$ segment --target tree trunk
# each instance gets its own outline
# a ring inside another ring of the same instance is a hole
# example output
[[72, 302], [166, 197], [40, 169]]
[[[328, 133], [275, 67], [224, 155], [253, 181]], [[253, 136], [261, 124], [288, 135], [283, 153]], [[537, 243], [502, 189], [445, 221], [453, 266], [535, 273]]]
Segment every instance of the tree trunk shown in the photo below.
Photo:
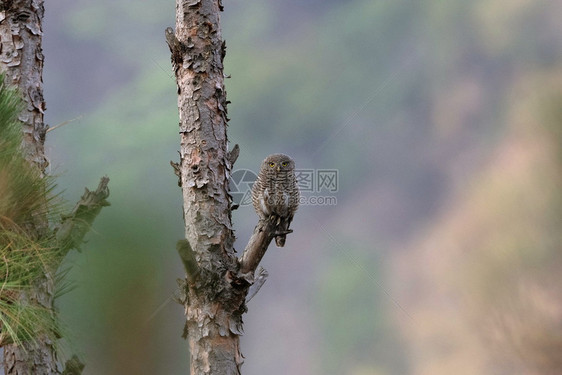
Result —
[[179, 178], [184, 200], [183, 210], [186, 240], [178, 242], [178, 250], [185, 267], [187, 276], [180, 301], [184, 306], [186, 318], [184, 337], [189, 340], [191, 375], [216, 374], [239, 374], [243, 358], [240, 352], [239, 336], [242, 332], [242, 315], [246, 310], [246, 298], [251, 298], [263, 284], [268, 273], [261, 268], [255, 280], [254, 274], [276, 232], [275, 224], [271, 221], [259, 221], [242, 257], [238, 259], [233, 247], [234, 237], [231, 220], [231, 198], [228, 192], [228, 177], [239, 152], [237, 145], [228, 153], [227, 136], [227, 104], [224, 86], [223, 63], [226, 48], [221, 36], [219, 12], [223, 10], [221, 0], [176, 0], [176, 30], [166, 29], [166, 36], [177, 81], [180, 136], [181, 140], [180, 163], [172, 165]]
[[46, 108], [43, 96], [43, 89], [42, 74], [43, 70], [42, 35], [42, 21], [44, 13], [43, 0], [3, 0], [0, 6], [0, 39], [1, 43], [0, 56], [0, 70], [6, 74], [7, 82], [18, 87], [26, 106], [20, 115], [20, 119], [23, 124], [24, 142], [24, 151], [28, 160], [37, 166], [43, 174], [48, 163], [44, 153], [44, 143], [47, 127], [43, 121], [43, 115]]
[[181, 149], [180, 175], [184, 204], [183, 208], [188, 264], [192, 274], [188, 276], [188, 288], [186, 292], [185, 309], [187, 320], [185, 327], [191, 354], [191, 374], [238, 374], [242, 359], [239, 348], [239, 330], [244, 299], [244, 293], [232, 287], [230, 275], [237, 274], [237, 263], [233, 248], [234, 236], [231, 223], [230, 206], [227, 184], [228, 173], [231, 167], [228, 157], [226, 127], [226, 96], [224, 85], [222, 60], [225, 53], [219, 26], [219, 0], [186, 1], [176, 0], [176, 30], [174, 38], [171, 29], [167, 30], [178, 87], [178, 103], [180, 123]]
[[[44, 11], [43, 0], [5, 0], [0, 6], [0, 37], [1, 41], [0, 60], [0, 70], [6, 74], [6, 82], [18, 87], [26, 106], [19, 117], [23, 125], [23, 149], [27, 160], [43, 174], [48, 163], [44, 153], [44, 143], [47, 126], [42, 122], [45, 106], [42, 81], [43, 57], [41, 45], [42, 33], [42, 22]], [[58, 374], [56, 353], [54, 343], [40, 332], [35, 343], [27, 342], [20, 346], [13, 344], [4, 346], [4, 374]], [[36, 288], [18, 297], [52, 310], [54, 295], [54, 274], [47, 274], [41, 280], [37, 280]], [[48, 229], [46, 216], [37, 215], [30, 231], [38, 238], [44, 235]]]

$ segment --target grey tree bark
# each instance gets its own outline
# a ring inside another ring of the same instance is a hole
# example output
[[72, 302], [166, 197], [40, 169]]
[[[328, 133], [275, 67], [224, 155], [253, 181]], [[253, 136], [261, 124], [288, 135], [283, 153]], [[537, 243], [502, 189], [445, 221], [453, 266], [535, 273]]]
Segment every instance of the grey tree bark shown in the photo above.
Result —
[[[46, 107], [43, 95], [43, 85], [42, 78], [44, 57], [42, 51], [42, 21], [44, 13], [44, 0], [3, 0], [0, 4], [0, 71], [6, 75], [6, 82], [18, 88], [25, 105], [19, 117], [22, 124], [23, 140], [22, 149], [28, 162], [37, 169], [40, 175], [44, 176], [48, 162], [44, 152], [44, 142], [48, 127], [44, 122], [43, 116]], [[41, 212], [33, 216], [33, 223], [26, 230], [37, 239], [55, 235], [60, 245], [58, 254], [59, 262], [70, 249], [78, 247], [89, 227], [103, 206], [109, 205], [106, 199], [109, 194], [107, 186], [109, 178], [103, 178], [97, 190], [93, 192], [87, 190], [72, 212], [64, 218], [56, 229], [50, 228], [46, 214]], [[67, 364], [66, 369], [60, 364], [57, 355], [55, 342], [48, 334], [38, 331], [34, 341], [25, 341], [21, 345], [9, 344], [4, 346], [4, 359], [3, 368], [6, 375], [16, 374], [21, 375], [27, 374], [42, 375], [59, 374], [63, 371], [68, 374], [79, 374], [83, 367], [75, 356]], [[56, 263], [55, 267], [45, 270], [44, 276], [36, 280], [32, 289], [21, 293], [18, 298], [43, 307], [50, 311], [53, 319], [56, 319], [54, 305]]]
[[[177, 81], [180, 137], [180, 164], [172, 163], [179, 180], [183, 195], [183, 215], [185, 223], [185, 240], [178, 242], [178, 249], [186, 271], [186, 278], [179, 301], [184, 305], [186, 320], [184, 336], [189, 342], [191, 375], [216, 374], [239, 374], [243, 359], [240, 350], [239, 337], [242, 333], [242, 316], [246, 309], [246, 299], [254, 280], [255, 271], [275, 233], [273, 222], [259, 222], [242, 256], [239, 260], [233, 247], [234, 237], [231, 220], [231, 199], [228, 189], [228, 178], [239, 151], [237, 145], [228, 153], [226, 92], [224, 86], [223, 63], [226, 48], [221, 35], [219, 14], [222, 9], [221, 0], [176, 0], [176, 24], [175, 32], [170, 28], [166, 29], [166, 39], [171, 51], [171, 58]], [[254, 291], [262, 285], [267, 273], [260, 271], [256, 280]]]

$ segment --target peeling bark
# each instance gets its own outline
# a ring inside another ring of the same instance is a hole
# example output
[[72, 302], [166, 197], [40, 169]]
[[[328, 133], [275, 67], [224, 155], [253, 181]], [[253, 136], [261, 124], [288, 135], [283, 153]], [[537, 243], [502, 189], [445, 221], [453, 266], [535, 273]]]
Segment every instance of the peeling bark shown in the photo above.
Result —
[[[186, 271], [186, 280], [179, 283], [182, 290], [179, 302], [184, 305], [186, 320], [183, 336], [189, 340], [191, 375], [216, 374], [239, 374], [243, 359], [240, 351], [239, 336], [243, 333], [242, 316], [246, 309], [245, 301], [250, 287], [254, 282], [254, 273], [275, 234], [275, 227], [269, 223], [260, 221], [239, 262], [233, 247], [234, 237], [231, 220], [232, 201], [228, 191], [228, 178], [240, 151], [237, 145], [228, 153], [227, 126], [227, 101], [224, 86], [223, 61], [226, 48], [221, 36], [219, 13], [222, 9], [221, 0], [176, 0], [176, 29], [167, 28], [165, 33], [177, 82], [180, 137], [181, 143], [179, 164], [172, 162], [172, 166], [181, 186], [183, 195], [183, 215], [185, 223], [185, 240], [178, 242], [177, 248]], [[266, 280], [267, 272], [260, 269], [250, 299]]]
[[192, 374], [239, 374], [242, 357], [239, 346], [239, 328], [242, 324], [241, 316], [244, 309], [245, 287], [237, 288], [234, 275], [239, 271], [233, 246], [234, 236], [232, 229], [230, 208], [231, 202], [227, 186], [228, 174], [232, 165], [228, 155], [226, 130], [227, 114], [222, 62], [224, 46], [219, 26], [219, 3], [213, 0], [188, 1], [176, 0], [176, 30], [166, 29], [166, 38], [172, 54], [172, 61], [177, 81], [180, 136], [181, 140], [179, 172], [184, 204], [183, 209], [186, 242], [177, 245], [186, 268], [187, 278], [187, 289], [184, 304], [187, 321], [185, 328], [190, 347]]
[[23, 123], [24, 145], [27, 160], [36, 165], [43, 173], [49, 164], [44, 154], [44, 144], [45, 136], [48, 126], [44, 125], [43, 117], [46, 107], [43, 95], [43, 87], [42, 76], [44, 56], [42, 52], [42, 21], [44, 13], [43, 0], [3, 0], [0, 6], [0, 71], [5, 73], [7, 78], [6, 82], [18, 88], [27, 107], [20, 113], [19, 120]]
[[[44, 12], [43, 0], [12, 0], [2, 2], [0, 6], [0, 71], [6, 74], [6, 82], [18, 88], [26, 106], [19, 116], [23, 129], [23, 148], [26, 159], [43, 173], [48, 164], [44, 151], [44, 141], [47, 128], [43, 121], [44, 107], [42, 75], [44, 57], [41, 49], [42, 31], [42, 20]], [[20, 346], [12, 344], [4, 347], [4, 374], [58, 374], [55, 345], [46, 335], [39, 333], [36, 342], [27, 342]], [[34, 304], [38, 304], [48, 309], [52, 309], [54, 296], [54, 281], [53, 274], [46, 274], [44, 278], [37, 281], [35, 288], [20, 296]], [[48, 230], [46, 217], [36, 217], [33, 230], [39, 238]]]

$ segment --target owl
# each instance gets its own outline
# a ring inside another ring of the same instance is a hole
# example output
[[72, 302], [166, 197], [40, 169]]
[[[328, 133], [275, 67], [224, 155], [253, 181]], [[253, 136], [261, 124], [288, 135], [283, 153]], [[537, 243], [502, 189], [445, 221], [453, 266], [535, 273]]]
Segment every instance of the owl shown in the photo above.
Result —
[[286, 233], [289, 229], [289, 226], [298, 207], [300, 196], [295, 175], [295, 163], [289, 156], [282, 154], [271, 154], [262, 162], [261, 169], [255, 182], [252, 187], [252, 203], [258, 215], [261, 219], [275, 220], [277, 224], [277, 231], [279, 234], [275, 236], [275, 242], [278, 247], [283, 247], [285, 243]]

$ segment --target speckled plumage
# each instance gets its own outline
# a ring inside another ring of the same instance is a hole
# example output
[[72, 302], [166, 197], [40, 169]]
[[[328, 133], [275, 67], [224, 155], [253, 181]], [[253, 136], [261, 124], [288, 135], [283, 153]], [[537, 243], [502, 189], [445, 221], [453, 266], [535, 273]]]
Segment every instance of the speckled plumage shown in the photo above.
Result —
[[[295, 175], [295, 163], [289, 156], [282, 154], [271, 154], [262, 163], [258, 177], [252, 188], [252, 200], [254, 208], [261, 219], [269, 219], [277, 221], [277, 231], [281, 233], [289, 231], [289, 226], [298, 207], [300, 196]], [[279, 234], [274, 238], [278, 247], [283, 247], [285, 242], [286, 234]]]

